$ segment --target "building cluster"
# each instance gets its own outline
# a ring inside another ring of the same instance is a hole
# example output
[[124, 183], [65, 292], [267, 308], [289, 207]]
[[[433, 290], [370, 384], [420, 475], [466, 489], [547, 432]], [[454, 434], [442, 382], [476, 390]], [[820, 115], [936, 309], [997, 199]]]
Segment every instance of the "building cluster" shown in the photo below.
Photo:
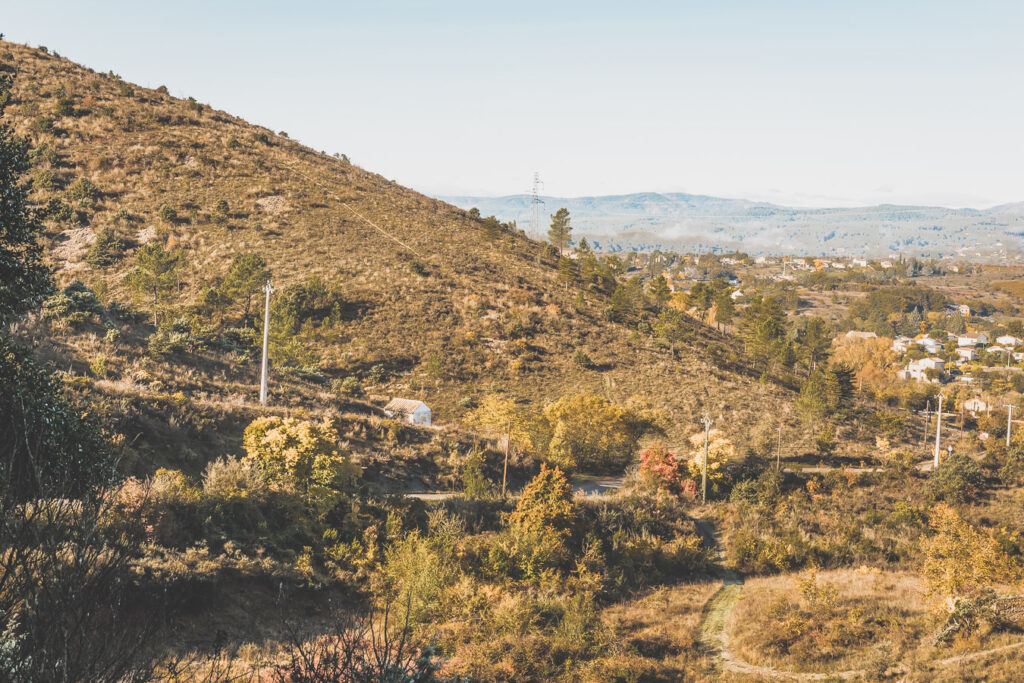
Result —
[[[1002, 355], [1007, 363], [1024, 361], [1024, 351], [1020, 347], [1024, 344], [1024, 340], [1009, 334], [996, 338], [994, 344], [989, 345], [989, 335], [983, 332], [956, 334], [948, 332], [945, 340], [924, 335], [914, 338], [903, 336], [896, 337], [892, 343], [892, 349], [901, 355], [915, 348], [922, 350], [928, 356], [909, 361], [896, 375], [902, 379], [932, 382], [942, 382], [944, 373], [956, 377], [957, 381], [969, 382], [973, 379], [959, 370], [967, 364], [981, 360], [981, 350]], [[952, 341], [956, 343], [948, 353], [956, 355], [948, 361], [939, 356], [948, 350]]]

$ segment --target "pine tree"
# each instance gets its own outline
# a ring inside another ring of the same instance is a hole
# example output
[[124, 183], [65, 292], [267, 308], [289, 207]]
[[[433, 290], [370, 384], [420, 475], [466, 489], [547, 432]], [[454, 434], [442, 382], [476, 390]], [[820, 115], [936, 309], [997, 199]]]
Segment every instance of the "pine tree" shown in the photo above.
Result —
[[671, 293], [664, 275], [660, 274], [653, 279], [648, 287], [648, 294], [656, 301], [660, 304], [663, 304], [671, 298]]
[[177, 271], [183, 258], [179, 251], [168, 252], [160, 243], [151, 243], [140, 247], [136, 255], [137, 265], [129, 274], [129, 284], [138, 295], [151, 298], [153, 311], [153, 321], [155, 328], [158, 324], [158, 310], [163, 297], [175, 288], [177, 280]]
[[818, 365], [829, 356], [831, 347], [832, 335], [827, 322], [818, 316], [807, 319], [805, 327], [797, 336], [796, 349], [798, 356], [807, 368], [809, 373], [816, 369]]
[[243, 327], [248, 325], [253, 297], [261, 291], [270, 275], [263, 258], [257, 254], [251, 253], [237, 254], [221, 286], [222, 293], [229, 299], [244, 301]]
[[560, 208], [555, 214], [551, 215], [551, 224], [548, 233], [548, 238], [551, 244], [558, 249], [560, 256], [568, 244], [571, 234], [570, 216], [569, 211], [565, 208]]
[[561, 257], [558, 262], [559, 278], [566, 284], [566, 289], [571, 284], [575, 284], [577, 281], [577, 271], [576, 266], [572, 259], [565, 257]]
[[[15, 135], [10, 125], [5, 122], [0, 124], [0, 329], [25, 312], [38, 306], [51, 289], [50, 275], [42, 260], [41, 247], [37, 241], [42, 229], [38, 212], [30, 206], [28, 184], [22, 177], [30, 167], [27, 143]], [[13, 79], [8, 75], [0, 73], [0, 116], [8, 99]]]

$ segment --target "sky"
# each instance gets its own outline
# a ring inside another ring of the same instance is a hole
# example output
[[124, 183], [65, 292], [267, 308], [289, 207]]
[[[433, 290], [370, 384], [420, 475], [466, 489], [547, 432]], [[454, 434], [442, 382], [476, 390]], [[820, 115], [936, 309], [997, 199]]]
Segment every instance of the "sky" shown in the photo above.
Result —
[[428, 194], [506, 195], [529, 192], [534, 171], [540, 173], [546, 195], [567, 196], [679, 191], [807, 206], [911, 203], [980, 208], [1024, 199], [1024, 2], [1016, 1], [733, 1], [533, 2], [390, 0], [350, 2], [179, 1], [167, 2], [56, 0], [0, 0], [0, 30], [8, 40], [48, 47], [66, 57], [148, 87], [160, 86], [289, 135], [316, 149], [347, 154], [352, 162]]

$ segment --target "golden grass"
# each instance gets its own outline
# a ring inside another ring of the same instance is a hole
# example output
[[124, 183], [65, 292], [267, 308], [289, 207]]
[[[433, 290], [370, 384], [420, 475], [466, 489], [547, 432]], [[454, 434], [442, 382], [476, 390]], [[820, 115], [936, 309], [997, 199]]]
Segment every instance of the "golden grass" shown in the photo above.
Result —
[[[769, 639], [778, 635], [782, 624], [772, 616], [781, 604], [806, 605], [795, 575], [751, 579], [745, 585], [727, 628], [733, 653], [749, 663], [792, 671], [835, 672], [875, 667], [881, 659], [893, 662], [913, 661], [926, 655], [928, 650], [922, 642], [933, 623], [931, 613], [934, 603], [925, 597], [925, 590], [918, 576], [908, 572], [879, 572], [872, 570], [840, 570], [819, 573], [818, 583], [834, 586], [839, 594], [833, 607], [816, 612], [810, 619], [811, 626], [824, 626], [824, 642], [820, 633], [798, 643], [791, 652], [773, 652]], [[837, 644], [838, 656], [828, 656], [828, 636], [836, 632], [835, 625], [851, 620], [858, 625], [861, 637]]]
[[717, 680], [715, 657], [700, 652], [697, 636], [704, 606], [721, 586], [720, 580], [661, 588], [639, 597], [609, 607], [602, 611], [601, 618], [613, 631], [619, 650], [592, 664], [582, 679], [586, 681], [643, 680]]

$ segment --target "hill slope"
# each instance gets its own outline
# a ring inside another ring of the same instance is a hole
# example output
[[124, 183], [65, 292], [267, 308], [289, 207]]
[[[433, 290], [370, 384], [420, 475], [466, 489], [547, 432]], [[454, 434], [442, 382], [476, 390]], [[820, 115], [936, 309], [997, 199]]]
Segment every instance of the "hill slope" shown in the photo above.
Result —
[[[26, 331], [50, 358], [82, 375], [102, 357], [108, 378], [95, 385], [109, 396], [183, 394], [218, 411], [252, 405], [256, 395], [258, 353], [208, 343], [209, 331], [239, 325], [238, 309], [216, 312], [206, 299], [238, 253], [253, 252], [265, 258], [279, 293], [319, 276], [335, 305], [331, 312], [303, 323], [293, 339], [280, 339], [274, 348], [271, 403], [284, 407], [337, 405], [341, 400], [321, 380], [357, 377], [371, 394], [422, 398], [433, 407], [437, 423], [456, 423], [481, 396], [500, 391], [537, 404], [579, 391], [602, 393], [622, 402], [636, 396], [664, 411], [670, 443], [695, 430], [697, 414], [709, 409], [725, 429], [738, 435], [766, 415], [777, 415], [792, 395], [748, 376], [737, 343], [707, 328], [677, 357], [637, 332], [602, 318], [606, 294], [577, 292], [559, 283], [554, 261], [541, 259], [541, 245], [507, 230], [489, 242], [481, 225], [463, 210], [400, 186], [380, 176], [203, 105], [132, 85], [50, 54], [11, 43], [0, 43], [0, 65], [17, 76], [7, 114], [35, 146], [34, 197], [40, 206], [58, 200], [48, 219], [48, 253], [62, 285], [76, 279], [96, 289], [107, 303], [132, 301], [127, 282], [139, 246], [155, 241], [183, 251], [185, 262], [161, 326], [177, 318], [175, 330], [189, 340], [180, 349], [154, 356], [152, 320], [145, 314], [106, 324], [118, 331], [112, 335], [96, 322], [77, 329], [40, 321]], [[128, 248], [112, 266], [94, 268], [85, 257], [102, 229], [111, 228]], [[597, 369], [582, 367], [571, 358], [581, 348], [597, 363]], [[284, 357], [303, 371], [281, 372]]]

